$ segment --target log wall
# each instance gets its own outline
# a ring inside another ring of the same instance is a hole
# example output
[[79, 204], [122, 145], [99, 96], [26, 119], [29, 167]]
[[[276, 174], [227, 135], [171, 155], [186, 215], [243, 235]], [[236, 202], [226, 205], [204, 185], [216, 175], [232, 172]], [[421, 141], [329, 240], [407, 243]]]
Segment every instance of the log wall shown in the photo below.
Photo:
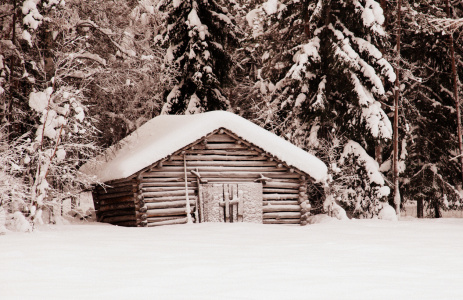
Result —
[[146, 215], [144, 212], [144, 204], [138, 196], [138, 183], [136, 179], [128, 179], [122, 180], [108, 182], [106, 187], [97, 186], [93, 193], [93, 197], [98, 221], [116, 225], [133, 227], [138, 226], [146, 226]]
[[187, 223], [185, 177], [184, 163], [186, 163], [187, 177], [187, 188], [191, 209], [194, 210], [198, 195], [198, 178], [190, 171], [198, 171], [202, 180], [211, 183], [253, 182], [263, 176], [270, 179], [263, 184], [263, 219], [265, 224], [299, 224], [304, 220], [306, 212], [301, 206], [305, 206], [308, 201], [304, 174], [277, 161], [270, 155], [242, 140], [225, 130], [221, 130], [192, 145], [175, 153], [167, 159], [145, 170], [138, 175], [139, 184], [134, 191], [143, 203], [142, 209], [146, 210], [146, 220], [148, 226]]

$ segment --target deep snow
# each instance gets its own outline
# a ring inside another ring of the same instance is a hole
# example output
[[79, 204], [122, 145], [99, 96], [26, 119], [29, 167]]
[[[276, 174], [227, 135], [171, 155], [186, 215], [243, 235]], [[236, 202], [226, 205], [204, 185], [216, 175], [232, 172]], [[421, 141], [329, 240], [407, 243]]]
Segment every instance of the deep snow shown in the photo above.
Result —
[[0, 299], [147, 299], [461, 299], [463, 295], [463, 219], [408, 219], [404, 221], [359, 220], [339, 221], [331, 219], [327, 222], [302, 227], [296, 226], [249, 224], [224, 224], [210, 223], [168, 226], [153, 228], [126, 228], [97, 223], [86, 223], [71, 225], [46, 225], [31, 233], [9, 233], [0, 237]]

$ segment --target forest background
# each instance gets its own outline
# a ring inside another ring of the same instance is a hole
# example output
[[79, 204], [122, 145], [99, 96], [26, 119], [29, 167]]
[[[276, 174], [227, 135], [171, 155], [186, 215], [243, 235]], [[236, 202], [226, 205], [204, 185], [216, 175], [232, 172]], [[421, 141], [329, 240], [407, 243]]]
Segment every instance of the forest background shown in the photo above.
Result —
[[313, 185], [314, 194], [323, 195], [320, 203], [313, 203], [313, 213], [324, 212], [336, 202], [357, 217], [373, 218], [386, 203], [393, 205], [398, 213], [405, 202], [415, 200], [427, 216], [439, 217], [442, 210], [463, 208], [462, 191], [462, 152], [460, 107], [463, 4], [457, 0], [267, 0], [139, 0], [67, 0], [5, 0], [0, 5], [0, 219], [4, 224], [25, 220], [31, 224], [42, 222], [41, 212], [60, 207], [65, 199], [73, 198], [94, 183], [78, 171], [80, 166], [123, 138], [148, 120], [160, 114], [190, 114], [219, 109], [232, 111], [281, 136], [322, 159], [329, 166], [330, 180], [325, 186]]

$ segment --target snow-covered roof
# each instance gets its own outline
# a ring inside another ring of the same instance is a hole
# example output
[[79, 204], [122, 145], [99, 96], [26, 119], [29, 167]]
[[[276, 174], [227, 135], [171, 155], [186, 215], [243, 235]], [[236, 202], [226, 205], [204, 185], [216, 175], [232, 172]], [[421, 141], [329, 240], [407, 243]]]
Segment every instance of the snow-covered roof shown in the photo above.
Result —
[[320, 183], [327, 178], [327, 167], [323, 162], [314, 156], [280, 137], [241, 117], [232, 113], [224, 111], [214, 111], [191, 115], [163, 115], [153, 118], [114, 146], [107, 149], [105, 153], [97, 158], [97, 162], [87, 163], [79, 170], [88, 175], [96, 176], [99, 181], [104, 182], [128, 177], [183, 148], [220, 128], [229, 130], [244, 140], [257, 146], [284, 162], [306, 173]]

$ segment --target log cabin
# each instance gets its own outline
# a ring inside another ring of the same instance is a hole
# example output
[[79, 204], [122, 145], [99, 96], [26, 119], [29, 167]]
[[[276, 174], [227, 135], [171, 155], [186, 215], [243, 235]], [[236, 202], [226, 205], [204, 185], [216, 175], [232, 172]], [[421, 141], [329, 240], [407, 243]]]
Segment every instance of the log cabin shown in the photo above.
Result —
[[252, 222], [268, 224], [307, 224], [306, 220], [310, 212], [311, 202], [308, 196], [308, 183], [324, 183], [327, 177], [327, 166], [313, 155], [251, 122], [230, 112], [214, 111], [195, 115], [163, 115], [153, 118], [117, 144], [109, 148], [97, 159], [82, 166], [81, 171], [103, 184], [95, 185], [92, 193], [98, 221], [123, 226], [153, 226], [199, 222]]

